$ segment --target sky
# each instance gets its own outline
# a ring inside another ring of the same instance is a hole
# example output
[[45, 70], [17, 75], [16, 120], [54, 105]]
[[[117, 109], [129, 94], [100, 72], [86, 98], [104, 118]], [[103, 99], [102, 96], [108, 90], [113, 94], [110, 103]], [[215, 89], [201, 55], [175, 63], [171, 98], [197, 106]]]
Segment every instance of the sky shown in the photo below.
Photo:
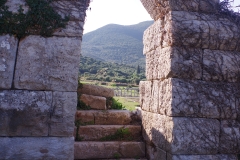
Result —
[[[152, 19], [143, 6], [140, 1], [141, 0], [93, 0], [90, 5], [91, 9], [87, 11], [87, 15], [84, 27], [84, 33], [86, 33], [97, 29], [108, 24], [112, 24], [129, 25], [136, 24], [143, 21], [152, 20]], [[240, 5], [240, 0], [234, 0], [234, 2], [232, 6], [236, 6]], [[234, 9], [240, 9], [240, 7]]]
[[152, 20], [152, 19], [145, 9], [140, 1], [141, 0], [93, 0], [90, 5], [91, 9], [91, 11], [89, 10], [87, 11], [87, 15], [85, 24], [84, 29], [84, 33], [86, 33], [97, 29], [108, 24], [116, 24], [127, 25], [136, 24], [143, 21]]

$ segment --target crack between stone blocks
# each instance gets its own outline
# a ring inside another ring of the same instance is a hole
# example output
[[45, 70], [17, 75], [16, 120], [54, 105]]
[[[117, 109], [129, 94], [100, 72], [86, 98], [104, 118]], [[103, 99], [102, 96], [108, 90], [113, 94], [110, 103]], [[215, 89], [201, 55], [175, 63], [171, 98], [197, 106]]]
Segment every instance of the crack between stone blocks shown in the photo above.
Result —
[[15, 88], [14, 83], [15, 77], [16, 67], [18, 55], [19, 49], [20, 39], [18, 39], [18, 41], [16, 53], [15, 62], [14, 67], [12, 80], [11, 89], [14, 89]]
[[[51, 107], [49, 112], [49, 116], [48, 127], [48, 136], [50, 136], [51, 126], [51, 120], [53, 113], [54, 110], [53, 105], [53, 90], [51, 93], [52, 100], [51, 98]], [[52, 108], [53, 108], [53, 109], [52, 110]]]

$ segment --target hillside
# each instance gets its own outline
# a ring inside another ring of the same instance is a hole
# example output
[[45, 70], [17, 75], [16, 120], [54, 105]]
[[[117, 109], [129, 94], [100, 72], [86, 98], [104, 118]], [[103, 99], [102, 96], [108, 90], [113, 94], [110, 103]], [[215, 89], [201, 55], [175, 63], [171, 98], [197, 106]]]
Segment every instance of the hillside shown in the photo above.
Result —
[[86, 80], [95, 80], [109, 82], [116, 82], [127, 83], [138, 84], [141, 79], [142, 81], [145, 77], [145, 69], [141, 67], [136, 67], [128, 66], [123, 64], [119, 64], [115, 63], [98, 61], [94, 59], [87, 57], [81, 57], [80, 62], [80, 68], [79, 70], [81, 78], [85, 79]]
[[87, 33], [83, 35], [82, 50], [82, 56], [86, 56], [103, 61], [119, 63], [120, 64], [129, 64], [137, 66], [138, 64], [143, 67], [145, 67], [145, 58], [143, 54], [143, 46], [142, 39], [143, 33], [154, 21], [146, 21], [135, 25], [124, 26], [122, 25], [110, 24], [91, 32]]

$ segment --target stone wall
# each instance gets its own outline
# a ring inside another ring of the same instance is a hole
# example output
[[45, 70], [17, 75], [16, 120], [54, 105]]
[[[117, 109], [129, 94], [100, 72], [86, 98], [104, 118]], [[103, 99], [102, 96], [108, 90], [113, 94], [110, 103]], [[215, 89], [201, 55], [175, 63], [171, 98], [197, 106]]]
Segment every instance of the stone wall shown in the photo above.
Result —
[[194, 160], [198, 159], [205, 160], [236, 160], [240, 150], [240, 101], [239, 92], [240, 50], [239, 46], [240, 34], [240, 26], [238, 26], [232, 21], [225, 17], [218, 15], [218, 0], [141, 0], [144, 6], [151, 16], [156, 21], [144, 33], [144, 53], [146, 56], [146, 71], [147, 81], [140, 83], [140, 101], [143, 112], [142, 113], [144, 133], [145, 140], [148, 144], [147, 148], [149, 159], [158, 160]]
[[[47, 159], [72, 160], [74, 155], [74, 139], [73, 135], [74, 129], [74, 121], [77, 103], [77, 98], [78, 72], [80, 56], [82, 34], [85, 17], [85, 13], [88, 2], [87, 0], [81, 1], [72, 1], [66, 0], [64, 1], [55, 1], [52, 5], [61, 16], [70, 15], [70, 20], [66, 28], [56, 30], [52, 37], [43, 37], [36, 35], [31, 35], [19, 40], [12, 35], [1, 35], [0, 38], [0, 159]], [[13, 12], [16, 12], [22, 4], [25, 14], [28, 9], [24, 0], [8, 0], [6, 3]]]

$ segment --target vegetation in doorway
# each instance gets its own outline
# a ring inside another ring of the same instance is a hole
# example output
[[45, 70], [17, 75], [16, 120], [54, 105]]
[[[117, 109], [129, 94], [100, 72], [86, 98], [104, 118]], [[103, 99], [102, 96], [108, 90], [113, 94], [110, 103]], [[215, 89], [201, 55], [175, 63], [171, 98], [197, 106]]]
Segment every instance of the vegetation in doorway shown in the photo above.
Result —
[[107, 97], [107, 106], [110, 106], [107, 108], [113, 109], [122, 110], [127, 108], [120, 102], [114, 98], [113, 97], [109, 97], [108, 99]]
[[131, 133], [128, 128], [121, 128], [117, 130], [113, 135], [109, 135], [104, 137], [99, 140], [103, 141], [129, 141], [133, 140], [133, 138], [131, 134]]
[[28, 5], [29, 9], [29, 10], [25, 15], [22, 6], [19, 7], [18, 12], [19, 13], [14, 13], [8, 10], [9, 8], [4, 4], [8, 1], [6, 0], [0, 0], [0, 34], [11, 34], [19, 38], [22, 38], [26, 36], [31, 34], [36, 35], [40, 35], [46, 37], [51, 36], [56, 29], [59, 28], [65, 28], [68, 21], [69, 21], [69, 17], [67, 15], [64, 19], [52, 8], [50, 4], [54, 0], [26, 0], [26, 4]]
[[145, 68], [141, 67], [140, 65], [136, 66], [130, 66], [122, 64], [113, 63], [109, 62], [104, 62], [98, 61], [88, 57], [81, 57], [80, 64], [81, 68], [80, 66], [79, 72], [82, 80], [93, 80], [107, 82], [122, 83], [135, 84], [139, 84], [140, 81], [145, 79]]

